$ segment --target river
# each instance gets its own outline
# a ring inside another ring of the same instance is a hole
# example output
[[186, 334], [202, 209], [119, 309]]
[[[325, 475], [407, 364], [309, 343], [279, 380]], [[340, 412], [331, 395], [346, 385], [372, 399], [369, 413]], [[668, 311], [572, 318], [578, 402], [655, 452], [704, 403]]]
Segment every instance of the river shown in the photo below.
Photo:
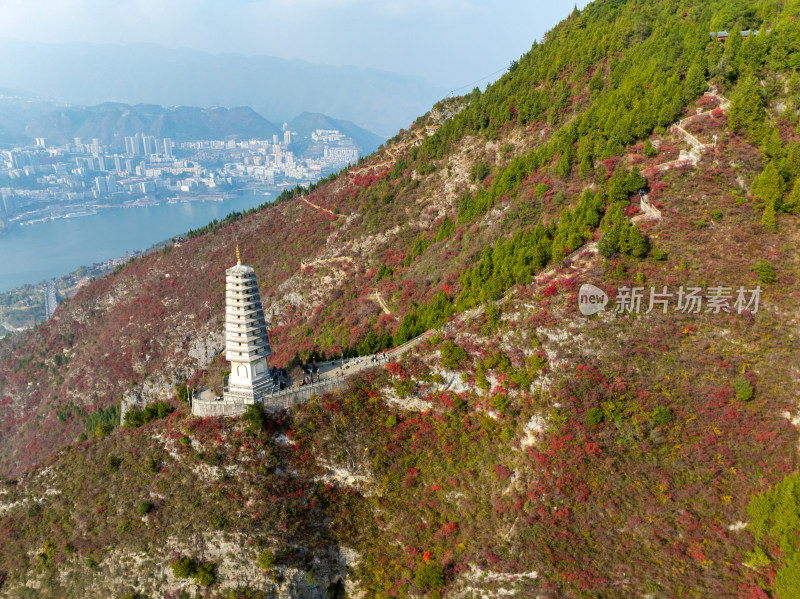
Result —
[[247, 191], [238, 197], [219, 201], [192, 201], [173, 203], [164, 202], [156, 206], [131, 208], [108, 208], [91, 215], [49, 221], [23, 226], [11, 223], [8, 234], [0, 236], [0, 294], [25, 284], [33, 284], [69, 273], [83, 266], [102, 262], [125, 255], [129, 251], [146, 249], [156, 243], [185, 233], [189, 230], [203, 226], [216, 219], [221, 219], [231, 212], [249, 209], [275, 198], [274, 194]]

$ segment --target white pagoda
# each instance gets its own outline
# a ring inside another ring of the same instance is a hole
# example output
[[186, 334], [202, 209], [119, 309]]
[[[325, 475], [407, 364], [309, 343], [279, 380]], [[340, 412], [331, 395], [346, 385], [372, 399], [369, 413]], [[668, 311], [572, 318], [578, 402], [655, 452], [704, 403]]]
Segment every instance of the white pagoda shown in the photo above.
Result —
[[237, 265], [226, 270], [226, 305], [225, 328], [226, 358], [230, 363], [231, 371], [224, 388], [223, 401], [248, 404], [263, 403], [264, 394], [273, 387], [267, 359], [271, 353], [267, 330], [254, 269], [241, 263], [241, 257], [237, 246]]

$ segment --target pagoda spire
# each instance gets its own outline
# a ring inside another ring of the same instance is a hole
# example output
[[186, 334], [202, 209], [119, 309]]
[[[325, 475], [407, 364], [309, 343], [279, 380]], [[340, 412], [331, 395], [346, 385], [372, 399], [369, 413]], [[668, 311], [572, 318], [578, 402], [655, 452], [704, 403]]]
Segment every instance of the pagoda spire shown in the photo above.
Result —
[[241, 259], [240, 250], [238, 244], [236, 246], [236, 253], [237, 261], [237, 265], [241, 265]]

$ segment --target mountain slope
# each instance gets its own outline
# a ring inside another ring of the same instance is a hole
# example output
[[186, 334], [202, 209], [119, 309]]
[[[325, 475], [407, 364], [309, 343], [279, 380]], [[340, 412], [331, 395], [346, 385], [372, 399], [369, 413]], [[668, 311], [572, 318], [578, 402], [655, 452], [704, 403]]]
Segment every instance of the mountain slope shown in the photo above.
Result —
[[[298, 543], [279, 525], [256, 530], [246, 513], [272, 503], [238, 494], [237, 481], [220, 473], [212, 493], [196, 491], [199, 504], [231, 493], [230, 518], [200, 526], [200, 534], [234, 533], [256, 546], [290, 545], [314, 564], [336, 551], [354, 551], [346, 579], [348, 595], [615, 597], [791, 596], [798, 500], [774, 485], [797, 470], [798, 189], [800, 175], [797, 98], [798, 3], [640, 2], [595, 2], [558, 25], [489, 90], [442, 102], [353, 171], [323, 182], [301, 198], [287, 191], [276, 205], [195, 232], [185, 244], [139, 259], [88, 287], [38, 330], [0, 345], [3, 470], [17, 475], [77, 438], [91, 409], [114, 404], [121, 396], [170, 397], [181, 380], [214, 388], [226, 368], [221, 349], [224, 273], [237, 242], [259, 276], [275, 365], [315, 352], [364, 354], [432, 331], [405, 359], [353, 381], [350, 391], [315, 399], [243, 442], [245, 422], [196, 421], [179, 411], [138, 431], [117, 429], [48, 459], [58, 481], [44, 489], [41, 468], [4, 487], [2, 540], [18, 548], [0, 563], [10, 597], [36, 578], [86, 570], [77, 559], [111, 546], [102, 535], [90, 538], [76, 523], [107, 527], [135, 509], [129, 498], [158, 491], [142, 478], [134, 495], [116, 489], [104, 501], [115, 515], [44, 516], [28, 505], [55, 506], [72, 476], [99, 494], [103, 483], [86, 477], [92, 462], [67, 475], [70, 463], [130, 439], [124, 454], [133, 473], [153, 445], [137, 436], [173, 434], [187, 450], [166, 464], [182, 473], [212, 453], [235, 473], [244, 445], [290, 442], [299, 478], [345, 492], [347, 499], [324, 496], [334, 533]], [[581, 284], [592, 283], [610, 298], [605, 311], [587, 318], [577, 309]], [[143, 571], [154, 576], [177, 557], [145, 546]], [[720, 42], [708, 31], [759, 28], [770, 33]], [[122, 543], [131, 547], [155, 533], [134, 523]], [[760, 285], [760, 306], [735, 304], [738, 287], [748, 296]], [[286, 574], [295, 565], [282, 555], [264, 570]], [[226, 569], [214, 587], [227, 593], [238, 580]], [[81, 584], [61, 583], [50, 595], [78, 595]], [[121, 593], [120, 581], [104, 575], [93, 583]], [[179, 583], [167, 576], [151, 588], [172, 593]], [[687, 309], [688, 294], [697, 287], [702, 309]], [[314, 592], [322, 597], [337, 579], [328, 575]], [[375, 287], [399, 323], [371, 298]], [[44, 548], [38, 531], [45, 526], [56, 543]], [[181, 551], [202, 562], [202, 551], [182, 544]], [[258, 472], [272, 485], [273, 461]], [[212, 444], [202, 430], [226, 429]], [[109, 555], [102, 568], [116, 568], [123, 558]], [[271, 593], [269, 582], [254, 579], [252, 588]], [[624, 298], [641, 291], [640, 310]], [[287, 522], [310, 523], [287, 512]], [[168, 497], [156, 509], [175, 509]], [[292, 473], [288, 455], [279, 470]]]

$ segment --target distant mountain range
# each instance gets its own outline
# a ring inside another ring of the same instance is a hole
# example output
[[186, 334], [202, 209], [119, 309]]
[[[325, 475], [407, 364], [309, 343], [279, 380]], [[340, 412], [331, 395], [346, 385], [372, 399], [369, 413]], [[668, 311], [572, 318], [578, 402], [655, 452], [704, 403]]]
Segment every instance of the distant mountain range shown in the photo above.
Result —
[[10, 89], [0, 88], [0, 144], [20, 145], [27, 144], [30, 140], [25, 133], [25, 127], [31, 121], [37, 119], [59, 107], [56, 103], [25, 93]]
[[385, 136], [393, 135], [398, 129], [408, 126], [418, 114], [425, 113], [445, 92], [422, 79], [384, 71], [310, 64], [306, 62], [265, 56], [246, 56], [238, 54], [214, 54], [186, 49], [172, 49], [150, 44], [124, 46], [77, 43], [45, 44], [0, 40], [0, 54], [15, 59], [0, 61], [0, 86], [14, 88], [69, 104], [92, 105], [108, 101], [136, 104], [222, 106], [227, 107], [248, 106], [276, 124], [288, 121], [302, 111], [330, 114]]
[[273, 134], [280, 133], [279, 128], [248, 107], [224, 108], [202, 108], [182, 106], [167, 108], [161, 106], [140, 104], [134, 106], [117, 103], [106, 103], [95, 106], [85, 107], [67, 107], [55, 110], [32, 120], [25, 128], [26, 135], [31, 138], [42, 137], [53, 143], [63, 143], [78, 137], [88, 140], [98, 138], [102, 144], [124, 145], [124, 136], [132, 136], [139, 132], [149, 135], [172, 138], [176, 141], [203, 139], [223, 139], [237, 137], [271, 138]]
[[[186, 140], [248, 138], [269, 139], [275, 134], [281, 134], [281, 128], [248, 107], [223, 108], [219, 107], [205, 108], [187, 106], [165, 107], [149, 104], [130, 105], [119, 103], [105, 103], [94, 106], [58, 106], [40, 99], [17, 95], [11, 90], [0, 90], [0, 143], [13, 144], [31, 143], [34, 138], [43, 137], [51, 144], [63, 144], [77, 137], [87, 140], [98, 138], [102, 144], [123, 147], [124, 137], [142, 133], [159, 137], [168, 137], [177, 142]], [[337, 129], [352, 139], [362, 154], [372, 153], [385, 139], [346, 120], [335, 119], [323, 114], [305, 112], [290, 122], [290, 128], [295, 134], [295, 151], [302, 152], [315, 129]]]

